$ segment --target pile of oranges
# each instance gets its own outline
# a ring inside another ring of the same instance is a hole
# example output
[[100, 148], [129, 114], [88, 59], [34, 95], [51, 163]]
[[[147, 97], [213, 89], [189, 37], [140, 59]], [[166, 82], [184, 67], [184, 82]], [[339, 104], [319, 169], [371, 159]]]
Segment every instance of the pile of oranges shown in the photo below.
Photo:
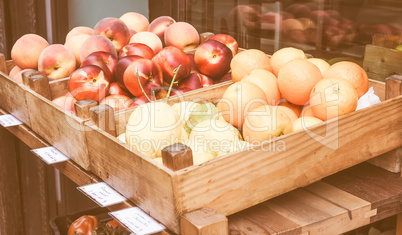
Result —
[[231, 124], [243, 129], [243, 136], [248, 142], [263, 141], [325, 121], [354, 111], [357, 106], [358, 99], [368, 91], [368, 78], [366, 73], [358, 64], [347, 61], [338, 62], [332, 65], [328, 64], [325, 60], [316, 58], [308, 59], [303, 51], [292, 47], [279, 49], [271, 57], [259, 50], [254, 49], [246, 50], [238, 54], [232, 59], [231, 66], [232, 77], [234, 82], [226, 91], [217, 106], [224, 119]]

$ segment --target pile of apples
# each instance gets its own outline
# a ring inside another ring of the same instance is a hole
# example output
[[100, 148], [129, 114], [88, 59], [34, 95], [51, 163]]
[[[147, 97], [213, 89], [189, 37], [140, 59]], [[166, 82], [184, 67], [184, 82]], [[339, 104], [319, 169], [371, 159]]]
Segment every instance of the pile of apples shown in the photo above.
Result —
[[120, 18], [108, 17], [102, 19], [92, 28], [84, 26], [77, 26], [70, 30], [66, 37], [65, 44], [56, 44], [50, 45], [44, 38], [34, 34], [28, 34], [21, 37], [14, 45], [12, 51], [12, 58], [16, 65], [13, 77], [20, 81], [21, 73], [27, 69], [35, 69], [52, 79], [58, 79], [69, 77], [69, 93], [54, 100], [57, 104], [70, 111], [74, 112], [74, 103], [79, 100], [90, 99], [94, 100], [101, 104], [107, 104], [113, 107], [115, 111], [148, 102], [143, 93], [155, 99], [165, 97], [176, 68], [181, 65], [174, 82], [172, 95], [182, 93], [231, 79], [229, 71], [231, 60], [238, 50], [238, 43], [231, 35], [221, 34], [215, 35], [200, 44], [200, 35], [193, 26], [185, 22], [177, 22], [169, 16], [161, 16], [149, 23], [148, 19], [143, 15], [135, 12], [124, 13]]

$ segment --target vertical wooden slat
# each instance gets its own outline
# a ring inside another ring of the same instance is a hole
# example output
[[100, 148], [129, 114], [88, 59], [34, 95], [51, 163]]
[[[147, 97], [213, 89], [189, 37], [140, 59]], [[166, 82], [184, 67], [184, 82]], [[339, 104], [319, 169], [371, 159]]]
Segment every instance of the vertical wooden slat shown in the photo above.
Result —
[[[0, 1], [0, 53], [6, 54], [7, 53], [7, 49], [6, 30], [7, 25], [5, 21], [5, 8], [4, 1]], [[1, 71], [3, 71], [2, 69]]]
[[20, 179], [18, 173], [18, 167], [15, 137], [3, 127], [0, 127], [0, 192], [0, 234], [25, 234], [24, 227], [24, 223], [22, 213], [20, 183]]
[[78, 117], [84, 120], [90, 118], [90, 108], [97, 106], [98, 104], [95, 100], [87, 99], [86, 100], [82, 100], [78, 101], [74, 104], [76, 115]]
[[116, 129], [115, 121], [114, 112], [113, 108], [107, 105], [99, 105], [101, 106], [97, 106], [90, 108], [90, 118], [93, 123], [101, 129], [114, 136], [117, 136]]
[[193, 165], [193, 159], [192, 152], [191, 148], [186, 145], [179, 143], [175, 143], [177, 144], [170, 145], [162, 149], [162, 158], [163, 164], [173, 171], [176, 171], [187, 167]]
[[396, 235], [402, 235], [402, 213], [399, 213], [397, 216], [397, 220], [396, 231]]
[[228, 222], [227, 217], [219, 213], [212, 209], [208, 208], [203, 208], [184, 214], [181, 218], [181, 234], [206, 235], [212, 234], [217, 235], [224, 235], [228, 234]]
[[26, 85], [32, 90], [41, 95], [47, 99], [51, 100], [51, 95], [49, 83], [49, 79], [45, 75], [41, 74], [36, 74], [38, 75], [33, 75], [28, 78], [28, 82]]

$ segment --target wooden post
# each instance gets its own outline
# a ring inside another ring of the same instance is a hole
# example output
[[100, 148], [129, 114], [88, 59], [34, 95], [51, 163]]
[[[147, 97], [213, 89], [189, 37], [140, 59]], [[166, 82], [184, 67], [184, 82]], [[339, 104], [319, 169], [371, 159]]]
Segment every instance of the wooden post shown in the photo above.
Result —
[[[22, 80], [24, 81], [22, 82], [32, 90], [46, 98], [50, 100], [51, 100], [51, 94], [50, 90], [49, 81], [48, 77], [42, 74], [35, 74], [37, 75], [28, 76], [28, 77], [27, 81]], [[22, 73], [25, 74], [25, 73], [26, 72]]]
[[0, 234], [25, 234], [24, 229], [24, 224], [21, 201], [20, 181], [17, 158], [15, 137], [6, 129], [0, 126], [0, 187], [1, 191], [0, 196]]
[[90, 118], [90, 108], [97, 106], [98, 104], [95, 100], [89, 99], [84, 99], [86, 100], [82, 100], [78, 101], [74, 104], [76, 116], [80, 118], [85, 120]]
[[7, 69], [6, 60], [4, 54], [0, 53], [0, 71], [8, 75], [9, 71]]
[[117, 136], [116, 129], [115, 119], [114, 114], [114, 109], [111, 107], [107, 105], [99, 105], [101, 106], [96, 106], [89, 109], [90, 111], [90, 118], [93, 123], [101, 129], [114, 136]]
[[[402, 147], [399, 147], [367, 161], [372, 164], [387, 170], [394, 173], [401, 173], [402, 178]], [[386, 100], [394, 98], [402, 95], [402, 75], [393, 75], [385, 79], [385, 98]]]
[[228, 235], [228, 222], [227, 217], [221, 214], [210, 208], [202, 208], [197, 210], [187, 213], [181, 216], [181, 234], [206, 235], [212, 234], [217, 235]]
[[27, 71], [22, 73], [21, 75], [22, 79], [22, 83], [27, 86], [28, 86], [30, 77], [32, 77], [32, 76], [40, 74], [40, 72], [36, 70], [29, 70]]
[[399, 213], [397, 216], [396, 231], [396, 235], [402, 235], [402, 213]]
[[162, 160], [163, 164], [172, 170], [175, 171], [185, 168], [189, 166], [193, 165], [193, 159], [192, 152], [191, 148], [186, 145], [179, 143], [177, 143], [166, 147], [162, 149]]

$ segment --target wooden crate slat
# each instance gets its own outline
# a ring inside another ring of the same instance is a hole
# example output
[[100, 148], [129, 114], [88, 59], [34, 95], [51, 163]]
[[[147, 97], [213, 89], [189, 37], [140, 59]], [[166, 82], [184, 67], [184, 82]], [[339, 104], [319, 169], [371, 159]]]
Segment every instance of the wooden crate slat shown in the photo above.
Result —
[[[178, 172], [178, 182], [181, 186], [178, 201], [182, 203], [183, 212], [190, 211], [200, 207], [201, 202], [223, 214], [228, 215], [301, 186], [307, 185], [324, 177], [354, 165], [395, 148], [401, 146], [402, 125], [400, 118], [402, 110], [402, 99], [393, 99], [371, 107], [370, 111], [366, 110], [360, 110], [339, 118], [339, 132], [328, 136], [329, 140], [334, 140], [339, 137], [339, 145], [336, 150], [332, 150], [313, 139], [304, 132], [295, 132], [277, 139], [274, 143], [280, 143], [279, 141], [285, 141], [286, 151], [280, 152], [269, 152], [263, 153], [253, 150], [233, 154], [219, 159], [215, 159], [200, 166], [194, 166]], [[312, 130], [323, 134], [326, 126], [318, 126]], [[261, 183], [268, 180], [269, 184]], [[327, 123], [332, 123], [337, 120], [332, 120]], [[202, 194], [202, 201], [198, 196]], [[299, 149], [303, 149], [302, 154]]]
[[394, 74], [402, 74], [402, 68], [399, 63], [399, 61], [402, 61], [402, 52], [396, 50], [378, 46], [372, 45], [367, 45], [366, 48], [364, 57], [363, 66], [364, 70], [368, 73], [369, 77], [373, 79], [377, 79], [384, 82], [386, 78]]

